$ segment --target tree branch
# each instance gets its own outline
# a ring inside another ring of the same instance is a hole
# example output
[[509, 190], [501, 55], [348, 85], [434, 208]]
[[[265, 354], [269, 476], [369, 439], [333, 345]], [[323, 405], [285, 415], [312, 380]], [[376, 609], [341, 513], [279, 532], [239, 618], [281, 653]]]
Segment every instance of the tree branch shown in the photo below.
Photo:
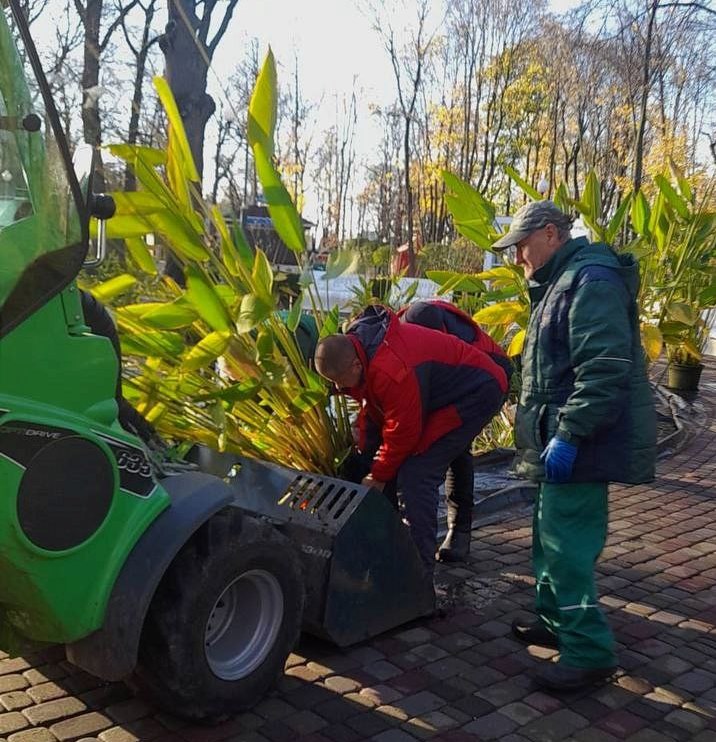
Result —
[[226, 31], [234, 10], [239, 0], [229, 0], [229, 2], [220, 26], [209, 44], [207, 48], [210, 59], [213, 58], [213, 55], [218, 44]]
[[108, 28], [102, 41], [100, 42], [99, 47], [100, 55], [106, 48], [111, 36], [118, 26], [123, 24], [124, 20], [127, 15], [137, 4], [139, 0], [131, 0], [126, 7], [120, 9], [120, 13]]

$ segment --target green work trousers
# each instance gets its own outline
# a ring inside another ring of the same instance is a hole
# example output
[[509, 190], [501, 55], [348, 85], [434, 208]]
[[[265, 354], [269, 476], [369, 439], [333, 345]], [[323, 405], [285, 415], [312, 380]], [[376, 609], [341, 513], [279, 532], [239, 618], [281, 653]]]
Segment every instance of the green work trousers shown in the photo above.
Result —
[[604, 483], [571, 483], [563, 484], [541, 483], [535, 505], [533, 524], [533, 564], [536, 581], [536, 609], [540, 620], [557, 635], [560, 651], [560, 661], [567, 665], [584, 668], [598, 668], [614, 666], [616, 662], [613, 636], [598, 602], [594, 576], [594, 566], [605, 544], [608, 518], [608, 485]]

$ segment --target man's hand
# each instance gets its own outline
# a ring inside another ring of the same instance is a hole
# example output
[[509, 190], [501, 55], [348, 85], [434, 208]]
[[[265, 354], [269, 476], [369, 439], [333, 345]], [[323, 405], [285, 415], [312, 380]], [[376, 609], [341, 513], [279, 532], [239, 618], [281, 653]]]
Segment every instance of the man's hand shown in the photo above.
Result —
[[373, 479], [370, 474], [362, 479], [362, 483], [363, 485], [374, 488], [382, 492], [386, 483], [377, 481]]
[[540, 457], [544, 464], [546, 477], [548, 482], [563, 483], [569, 481], [578, 450], [576, 446], [563, 440], [554, 435]]

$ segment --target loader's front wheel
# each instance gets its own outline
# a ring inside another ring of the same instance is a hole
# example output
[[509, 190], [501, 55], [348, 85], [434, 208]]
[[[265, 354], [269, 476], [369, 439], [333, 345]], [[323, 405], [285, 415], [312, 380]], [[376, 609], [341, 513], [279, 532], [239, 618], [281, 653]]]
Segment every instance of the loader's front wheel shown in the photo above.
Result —
[[254, 705], [277, 679], [300, 631], [304, 597], [303, 585], [297, 559], [287, 539], [271, 526], [230, 508], [215, 516], [187, 543], [172, 564], [158, 589], [149, 611], [142, 636], [136, 684], [172, 713], [199, 721], [217, 721]]

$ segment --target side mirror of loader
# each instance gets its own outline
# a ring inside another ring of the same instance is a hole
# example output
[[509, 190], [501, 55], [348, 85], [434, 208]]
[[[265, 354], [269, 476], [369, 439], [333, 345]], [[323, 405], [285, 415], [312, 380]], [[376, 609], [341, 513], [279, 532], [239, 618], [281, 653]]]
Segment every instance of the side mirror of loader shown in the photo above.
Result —
[[92, 268], [101, 264], [106, 256], [106, 237], [105, 222], [113, 216], [116, 210], [114, 199], [109, 195], [94, 192], [94, 174], [98, 165], [99, 155], [97, 149], [87, 144], [82, 144], [75, 150], [73, 161], [78, 180], [85, 196], [88, 216], [97, 220], [96, 236], [90, 239], [90, 248], [84, 263], [84, 268]]

